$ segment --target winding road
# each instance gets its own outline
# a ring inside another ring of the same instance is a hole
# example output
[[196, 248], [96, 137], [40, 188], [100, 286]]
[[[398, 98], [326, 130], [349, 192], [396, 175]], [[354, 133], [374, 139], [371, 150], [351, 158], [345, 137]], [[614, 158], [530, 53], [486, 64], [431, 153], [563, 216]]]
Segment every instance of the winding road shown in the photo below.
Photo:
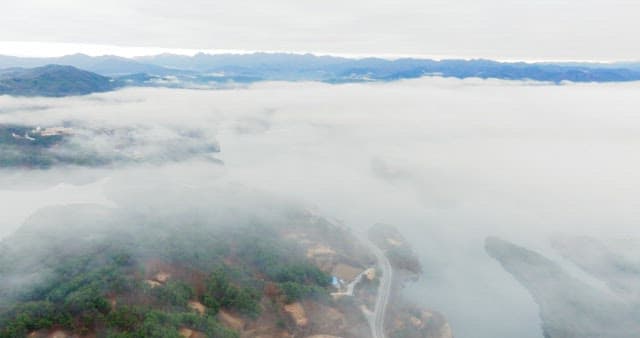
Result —
[[386, 311], [391, 293], [391, 286], [393, 277], [393, 273], [391, 265], [384, 252], [364, 236], [363, 240], [370, 248], [376, 257], [381, 273], [379, 278], [380, 282], [378, 289], [374, 312], [368, 315], [368, 318], [372, 333], [372, 338], [385, 338], [384, 325], [386, 315]]

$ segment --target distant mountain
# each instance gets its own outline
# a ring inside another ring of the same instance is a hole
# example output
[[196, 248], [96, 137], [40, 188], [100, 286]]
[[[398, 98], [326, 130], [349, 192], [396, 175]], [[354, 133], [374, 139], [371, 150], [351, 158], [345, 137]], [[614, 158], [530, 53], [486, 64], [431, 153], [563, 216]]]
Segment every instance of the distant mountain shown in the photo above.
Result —
[[191, 56], [164, 54], [134, 58], [126, 58], [115, 56], [104, 56], [94, 57], [82, 54], [77, 54], [54, 58], [24, 58], [0, 55], [0, 69], [20, 67], [24, 68], [39, 67], [50, 64], [67, 65], [117, 79], [124, 85], [133, 86], [183, 88], [214, 88], [266, 81], [316, 81], [328, 83], [344, 83], [400, 80], [431, 76], [449, 77], [462, 79], [471, 78], [538, 81], [556, 83], [569, 82], [617, 82], [640, 81], [640, 63], [546, 63], [500, 62], [488, 60], [437, 60], [406, 58], [394, 60], [378, 58], [349, 58], [308, 54], [275, 53], [227, 54], [201, 54]]
[[0, 56], [0, 68], [27, 68], [40, 67], [51, 64], [66, 65], [97, 73], [104, 76], [116, 76], [143, 73], [157, 75], [167, 75], [177, 73], [185, 73], [179, 71], [168, 69], [151, 64], [142, 63], [135, 60], [116, 56], [100, 56], [94, 57], [83, 54], [74, 54], [61, 57], [49, 58], [25, 58], [9, 56]]
[[303, 80], [322, 81], [331, 83], [373, 81], [388, 81], [426, 76], [438, 76], [460, 78], [491, 78], [513, 80], [532, 80], [558, 83], [563, 81], [582, 82], [612, 82], [640, 80], [640, 65], [631, 63], [619, 64], [594, 64], [510, 63], [487, 60], [437, 60], [407, 58], [392, 60], [377, 58], [367, 58], [357, 59], [307, 54], [265, 53], [252, 54], [222, 54], [218, 55], [198, 54], [194, 56], [186, 56], [166, 54], [137, 58], [141, 62], [167, 68], [182, 69], [229, 78], [242, 77], [266, 80]]
[[69, 66], [51, 65], [40, 67], [28, 69], [18, 68], [0, 70], [0, 95], [29, 96], [42, 96], [57, 97], [75, 95], [83, 95], [98, 92], [103, 92], [112, 90], [118, 87], [118, 82], [110, 78]]
[[135, 59], [142, 62], [168, 68], [190, 70], [200, 72], [210, 72], [226, 69], [239, 71], [240, 70], [260, 70], [264, 72], [274, 71], [297, 72], [306, 72], [321, 69], [351, 61], [351, 59], [329, 56], [319, 56], [311, 54], [269, 53], [233, 54], [208, 54], [200, 53], [193, 56], [166, 54], [151, 56], [140, 57]]

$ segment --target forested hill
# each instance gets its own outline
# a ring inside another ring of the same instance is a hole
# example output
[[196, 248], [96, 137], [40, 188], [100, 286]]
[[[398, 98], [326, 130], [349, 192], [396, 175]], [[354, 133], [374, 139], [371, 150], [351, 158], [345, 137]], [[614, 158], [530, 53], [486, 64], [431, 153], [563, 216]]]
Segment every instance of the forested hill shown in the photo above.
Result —
[[70, 66], [52, 65], [47, 65], [42, 67], [32, 68], [15, 68], [0, 70], [0, 95], [6, 94], [17, 96], [46, 96], [53, 97], [90, 94], [90, 93], [110, 91], [117, 87], [116, 83], [113, 79]]
[[[255, 336], [306, 336], [324, 334], [357, 337], [368, 328], [355, 303], [331, 299], [330, 274], [320, 269], [305, 253], [309, 249], [287, 236], [294, 233], [319, 241], [331, 241], [334, 248], [340, 247], [351, 260], [366, 256], [352, 253], [353, 239], [347, 232], [326, 222], [314, 219], [303, 213], [285, 216], [274, 223], [267, 221], [244, 223], [220, 224], [194, 211], [192, 215], [169, 211], [170, 216], [143, 215], [136, 211], [85, 205], [43, 209], [12, 235], [0, 241], [0, 338], [65, 336], [70, 337], [171, 337], [213, 337], [234, 338], [248, 332]], [[306, 309], [308, 319], [297, 318], [303, 315], [301, 301]], [[327, 316], [344, 324], [335, 325]]]

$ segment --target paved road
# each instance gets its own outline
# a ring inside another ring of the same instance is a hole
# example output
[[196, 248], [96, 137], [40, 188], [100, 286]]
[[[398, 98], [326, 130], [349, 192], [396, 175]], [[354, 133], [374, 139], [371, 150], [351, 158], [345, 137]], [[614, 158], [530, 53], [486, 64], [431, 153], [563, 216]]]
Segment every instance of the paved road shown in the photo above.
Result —
[[374, 312], [370, 315], [369, 320], [373, 338], [385, 338], [384, 325], [386, 315], [386, 311], [391, 293], [392, 275], [392, 267], [385, 254], [374, 244], [365, 237], [363, 239], [370, 248], [376, 257], [381, 273], [380, 280]]

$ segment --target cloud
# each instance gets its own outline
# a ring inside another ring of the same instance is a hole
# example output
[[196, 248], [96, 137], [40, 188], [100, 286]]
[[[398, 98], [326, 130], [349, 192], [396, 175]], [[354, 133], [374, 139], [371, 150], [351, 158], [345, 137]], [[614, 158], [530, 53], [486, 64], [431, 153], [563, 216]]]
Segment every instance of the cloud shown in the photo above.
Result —
[[480, 1], [404, 0], [391, 3], [385, 0], [371, 0], [364, 7], [361, 2], [329, 1], [318, 2], [283, 0], [266, 2], [252, 1], [212, 1], [201, 0], [153, 2], [138, 0], [99, 1], [95, 0], [81, 2], [26, 0], [4, 4], [0, 18], [5, 28], [0, 34], [0, 41], [33, 41], [195, 49], [307, 51], [353, 54], [429, 55], [513, 59], [635, 60], [639, 53], [634, 32], [638, 31], [636, 15], [640, 9], [638, 2], [621, 0], [563, 1]]
[[[457, 337], [541, 337], [538, 310], [530, 295], [484, 253], [484, 237], [499, 236], [548, 255], [548, 235], [558, 232], [599, 238], [640, 236], [637, 189], [640, 184], [640, 163], [634, 155], [639, 146], [638, 83], [546, 85], [493, 80], [429, 78], [388, 83], [331, 85], [316, 83], [260, 83], [241, 89], [216, 91], [136, 88], [78, 98], [44, 99], [20, 99], [0, 97], [0, 106], [12, 108], [0, 115], [0, 123], [52, 124], [69, 121], [95, 129], [105, 126], [132, 133], [152, 146], [167, 147], [157, 140], [181, 136], [180, 131], [194, 130], [219, 142], [222, 166], [191, 159], [176, 163], [147, 163], [109, 168], [54, 168], [48, 171], [0, 174], [0, 186], [7, 191], [23, 191], [34, 186], [54, 186], [60, 182], [83, 184], [105, 177], [113, 177], [103, 193], [111, 200], [164, 210], [173, 199], [183, 201], [176, 206], [187, 214], [191, 203], [200, 208], [211, 204], [206, 192], [216, 190], [215, 200], [220, 202], [219, 214], [224, 214], [226, 198], [233, 198], [235, 186], [268, 193], [255, 195], [246, 210], [278, 198], [317, 208], [321, 214], [362, 230], [377, 222], [397, 225], [419, 253], [426, 273], [420, 283], [406, 291], [429, 307], [442, 311], [450, 321]], [[98, 138], [95, 146], [103, 147], [109, 140]], [[237, 200], [241, 206], [250, 193]]]

